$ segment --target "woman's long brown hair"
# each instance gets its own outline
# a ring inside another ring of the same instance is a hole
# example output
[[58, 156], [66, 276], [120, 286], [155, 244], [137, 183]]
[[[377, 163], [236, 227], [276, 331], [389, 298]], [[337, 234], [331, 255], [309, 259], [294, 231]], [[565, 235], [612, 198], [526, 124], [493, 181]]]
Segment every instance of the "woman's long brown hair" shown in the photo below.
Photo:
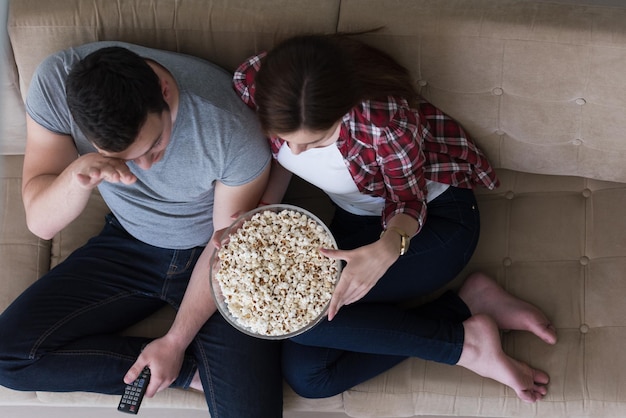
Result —
[[388, 96], [403, 97], [413, 106], [417, 97], [409, 72], [388, 54], [355, 39], [349, 34], [305, 35], [288, 39], [269, 52], [263, 61], [255, 81], [255, 98], [262, 127], [267, 134], [274, 135], [291, 133], [301, 129], [312, 131], [326, 131], [361, 101], [378, 99], [386, 100]]

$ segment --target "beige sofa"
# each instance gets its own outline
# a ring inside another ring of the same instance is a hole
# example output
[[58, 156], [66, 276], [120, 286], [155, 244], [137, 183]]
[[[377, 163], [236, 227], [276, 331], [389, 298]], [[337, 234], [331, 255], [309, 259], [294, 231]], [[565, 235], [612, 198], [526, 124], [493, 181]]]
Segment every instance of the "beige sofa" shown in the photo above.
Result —
[[[47, 55], [65, 47], [98, 40], [120, 40], [197, 55], [232, 70], [243, 59], [295, 33], [349, 31], [384, 26], [380, 31], [361, 38], [390, 52], [410, 69], [423, 95], [463, 123], [496, 166], [502, 185], [496, 192], [478, 191], [483, 227], [480, 243], [467, 271], [480, 269], [494, 276], [507, 290], [542, 307], [558, 327], [559, 343], [549, 347], [531, 335], [513, 332], [502, 335], [505, 351], [549, 373], [552, 378], [547, 399], [532, 405], [521, 403], [512, 390], [459, 368], [411, 359], [380, 376], [330, 399], [305, 400], [285, 387], [285, 415], [299, 411], [320, 417], [343, 413], [355, 417], [406, 417], [422, 415], [577, 417], [621, 417], [626, 413], [626, 365], [622, 356], [626, 339], [626, 106], [626, 6], [610, 0], [601, 5], [586, 5], [584, 0], [539, 1], [521, 0], [98, 0], [12, 0], [8, 15], [9, 43], [3, 44], [1, 160], [0, 241], [0, 311], [6, 307], [20, 292], [100, 228], [106, 207], [96, 194], [83, 216], [49, 242], [38, 239], [27, 231], [19, 192], [24, 136], [23, 98], [36, 65]], [[19, 393], [0, 387], [0, 415], [10, 417], [39, 416], [42, 407], [74, 408], [78, 416], [93, 416], [83, 408], [106, 408], [114, 416], [117, 397], [89, 394]], [[207, 416], [202, 395], [170, 389], [144, 402], [143, 416]], [[328, 204], [314, 189], [295, 187], [290, 191], [289, 201], [308, 207], [328, 220]], [[167, 328], [173, 312], [165, 311], [127, 332], [157, 335]]]

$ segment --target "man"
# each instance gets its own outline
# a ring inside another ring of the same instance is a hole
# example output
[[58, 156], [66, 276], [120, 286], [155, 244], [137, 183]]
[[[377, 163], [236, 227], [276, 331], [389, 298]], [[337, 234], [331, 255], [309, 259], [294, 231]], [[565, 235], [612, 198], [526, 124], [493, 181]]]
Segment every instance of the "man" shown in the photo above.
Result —
[[[233, 214], [255, 208], [268, 179], [270, 155], [255, 117], [231, 90], [229, 74], [204, 60], [129, 44], [105, 42], [85, 45], [56, 53], [39, 66], [27, 95], [27, 142], [23, 175], [23, 196], [29, 230], [47, 240], [73, 221], [82, 211], [96, 186], [111, 210], [102, 232], [31, 286], [0, 317], [0, 384], [18, 390], [79, 391], [118, 394], [148, 365], [152, 374], [146, 397], [170, 386], [204, 390], [211, 415], [223, 417], [269, 417], [282, 415], [282, 385], [278, 344], [248, 337], [229, 326], [216, 310], [209, 287], [209, 259], [214, 249], [212, 237], [231, 223]], [[118, 332], [155, 312], [167, 302], [179, 311], [168, 333], [157, 340], [117, 336]]]

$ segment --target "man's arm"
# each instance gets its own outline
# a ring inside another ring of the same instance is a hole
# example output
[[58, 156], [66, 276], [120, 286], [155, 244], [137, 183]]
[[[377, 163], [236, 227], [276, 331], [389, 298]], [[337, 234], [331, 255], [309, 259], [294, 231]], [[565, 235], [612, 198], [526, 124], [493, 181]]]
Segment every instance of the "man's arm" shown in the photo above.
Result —
[[23, 172], [22, 195], [25, 208], [28, 228], [36, 235], [44, 239], [49, 239], [75, 219], [84, 209], [92, 190], [103, 180], [130, 183], [136, 179], [123, 160], [107, 158], [95, 153], [79, 156], [73, 141], [69, 135], [56, 134], [43, 127], [27, 115], [27, 138]]
[[134, 381], [145, 366], [149, 366], [151, 370], [151, 381], [145, 396], [152, 397], [156, 392], [167, 388], [177, 378], [181, 368], [185, 351], [200, 329], [216, 310], [216, 305], [211, 294], [209, 276], [210, 267], [209, 260], [215, 248], [214, 241], [215, 237], [220, 235], [234, 220], [234, 216], [248, 211], [256, 207], [259, 200], [266, 187], [270, 169], [268, 165], [264, 172], [254, 180], [242, 186], [230, 187], [218, 182], [215, 189], [213, 221], [214, 225], [214, 231], [213, 238], [205, 248], [194, 268], [189, 284], [180, 308], [170, 329], [166, 335], [154, 341], [146, 346], [135, 363], [129, 370], [123, 380], [127, 383]]

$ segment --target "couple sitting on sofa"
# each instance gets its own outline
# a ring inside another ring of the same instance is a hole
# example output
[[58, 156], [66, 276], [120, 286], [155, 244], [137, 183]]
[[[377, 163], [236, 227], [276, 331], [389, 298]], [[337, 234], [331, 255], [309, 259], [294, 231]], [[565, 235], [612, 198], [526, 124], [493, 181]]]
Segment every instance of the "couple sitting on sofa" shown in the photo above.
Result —
[[[40, 64], [27, 94], [27, 141], [23, 177], [23, 197], [29, 229], [42, 238], [50, 239], [79, 215], [96, 186], [111, 210], [102, 231], [28, 289], [0, 315], [0, 384], [17, 390], [78, 391], [118, 394], [148, 365], [152, 375], [147, 397], [169, 386], [204, 390], [210, 412], [218, 416], [282, 416], [282, 378], [304, 397], [325, 397], [340, 393], [412, 357], [459, 365], [509, 386], [525, 401], [536, 402], [546, 394], [549, 375], [507, 356], [501, 348], [499, 329], [530, 331], [549, 344], [557, 342], [555, 329], [539, 309], [509, 294], [482, 273], [470, 274], [458, 292], [448, 291], [425, 305], [404, 309], [399, 302], [434, 293], [455, 278], [470, 259], [479, 238], [479, 213], [472, 189], [476, 184], [495, 189], [498, 182], [490, 163], [457, 123], [417, 95], [407, 71], [389, 56], [346, 35], [296, 37], [244, 62], [233, 75], [198, 58], [117, 42], [88, 44], [56, 53]], [[236, 331], [218, 314], [207, 283], [210, 254], [234, 215], [282, 199], [292, 172], [325, 191], [337, 207], [331, 226], [340, 250], [320, 249], [325, 256], [342, 260], [345, 266], [331, 301], [327, 320], [297, 337], [280, 342], [253, 338]], [[118, 332], [159, 310], [166, 303], [178, 310], [170, 330], [158, 340], [118, 336]]]

